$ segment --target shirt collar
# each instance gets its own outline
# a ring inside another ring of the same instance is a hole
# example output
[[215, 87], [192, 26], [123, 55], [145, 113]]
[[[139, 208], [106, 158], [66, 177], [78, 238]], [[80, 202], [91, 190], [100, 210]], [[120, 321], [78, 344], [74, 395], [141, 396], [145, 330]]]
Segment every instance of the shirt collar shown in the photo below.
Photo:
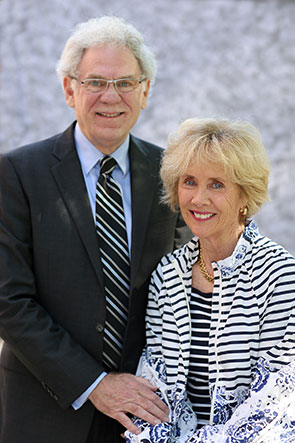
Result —
[[[87, 176], [92, 169], [98, 165], [102, 157], [106, 156], [94, 146], [85, 136], [77, 123], [75, 127], [74, 134], [75, 141], [78, 155], [81, 163], [82, 168], [85, 172]], [[129, 133], [125, 140], [111, 155], [116, 161], [124, 176], [126, 175], [129, 170], [128, 151], [129, 145], [130, 135]]]

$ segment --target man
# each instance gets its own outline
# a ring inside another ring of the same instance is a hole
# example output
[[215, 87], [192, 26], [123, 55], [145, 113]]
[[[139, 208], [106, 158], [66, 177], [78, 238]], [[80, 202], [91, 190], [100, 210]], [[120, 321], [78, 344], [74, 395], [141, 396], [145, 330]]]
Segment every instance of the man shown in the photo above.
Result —
[[[0, 379], [0, 443], [102, 443], [122, 441], [120, 434], [125, 427], [136, 433], [136, 428], [130, 420], [130, 414], [134, 414], [154, 424], [167, 419], [167, 409], [147, 381], [133, 375], [144, 343], [144, 319], [149, 276], [161, 256], [188, 240], [190, 235], [179, 216], [160, 203], [159, 165], [161, 157], [160, 148], [130, 135], [130, 131], [147, 103], [150, 84], [154, 77], [155, 66], [153, 57], [135, 28], [115, 17], [102, 17], [79, 25], [66, 44], [58, 68], [63, 84], [67, 104], [75, 110], [77, 120], [63, 133], [46, 140], [26, 146], [2, 156], [0, 165], [0, 334], [5, 341], [1, 356]], [[105, 214], [100, 213], [106, 200], [108, 206]], [[126, 265], [124, 273], [116, 258]], [[111, 214], [113, 219], [103, 220]], [[106, 164], [112, 165], [103, 171]], [[116, 240], [120, 229], [120, 239]]]

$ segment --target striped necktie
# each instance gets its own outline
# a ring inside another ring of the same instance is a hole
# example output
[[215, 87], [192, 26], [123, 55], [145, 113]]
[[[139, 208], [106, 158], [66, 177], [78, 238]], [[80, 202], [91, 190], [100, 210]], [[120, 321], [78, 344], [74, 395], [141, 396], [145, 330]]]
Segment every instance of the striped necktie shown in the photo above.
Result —
[[128, 244], [125, 221], [121, 192], [119, 187], [112, 177], [112, 173], [117, 163], [112, 157], [106, 156], [101, 159], [100, 175], [97, 182], [96, 195], [96, 229], [98, 236], [99, 246], [104, 278], [104, 284], [106, 299], [106, 319], [104, 332], [103, 355], [103, 361], [108, 370], [118, 370], [122, 351], [123, 339], [128, 319], [129, 288], [130, 266]]

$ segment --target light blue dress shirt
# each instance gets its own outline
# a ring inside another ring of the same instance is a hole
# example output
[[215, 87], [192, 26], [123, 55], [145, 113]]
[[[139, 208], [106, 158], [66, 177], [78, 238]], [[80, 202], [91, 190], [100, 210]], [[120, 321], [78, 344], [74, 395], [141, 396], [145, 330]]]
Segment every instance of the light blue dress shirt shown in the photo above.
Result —
[[[80, 162], [86, 186], [94, 221], [95, 224], [96, 191], [96, 186], [100, 171], [100, 161], [105, 155], [94, 146], [90, 142], [83, 134], [77, 122], [75, 129], [74, 136], [78, 155]], [[116, 160], [117, 164], [112, 174], [113, 178], [118, 184], [121, 190], [124, 210], [129, 250], [129, 255], [131, 255], [131, 234], [132, 230], [131, 203], [130, 171], [129, 158], [129, 145], [130, 137], [129, 134], [127, 138], [120, 147], [115, 150], [110, 156]], [[87, 400], [89, 395], [107, 373], [103, 372], [94, 382], [79, 398], [74, 401], [72, 405], [75, 410], [79, 409]]]
[[[88, 194], [94, 221], [95, 223], [96, 190], [96, 186], [100, 171], [100, 161], [105, 155], [94, 146], [90, 142], [84, 135], [80, 129], [77, 122], [75, 129], [74, 135], [77, 149]], [[129, 254], [131, 250], [131, 231], [132, 227], [131, 208], [130, 166], [129, 163], [129, 143], [130, 138], [129, 134], [127, 138], [120, 147], [110, 155], [118, 162], [112, 174], [113, 178], [118, 184], [121, 190], [124, 210], [129, 250]]]

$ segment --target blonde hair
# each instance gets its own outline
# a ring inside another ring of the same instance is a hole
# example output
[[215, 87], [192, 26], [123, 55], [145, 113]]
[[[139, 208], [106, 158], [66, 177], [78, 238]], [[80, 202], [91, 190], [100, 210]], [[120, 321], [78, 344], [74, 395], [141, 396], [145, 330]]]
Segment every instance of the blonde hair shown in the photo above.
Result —
[[102, 46], [106, 44], [116, 44], [120, 46], [127, 47], [133, 54], [138, 61], [142, 72], [142, 75], [152, 81], [153, 83], [156, 71], [156, 61], [154, 55], [144, 42], [142, 34], [132, 25], [127, 23], [121, 18], [113, 16], [105, 16], [103, 17], [90, 19], [89, 21], [77, 25], [67, 42], [57, 66], [57, 73], [61, 80], [66, 76], [75, 77], [79, 76], [78, 68], [85, 50], [91, 47]]
[[165, 151], [162, 159], [161, 176], [164, 186], [163, 200], [175, 211], [178, 206], [178, 184], [180, 177], [184, 175], [192, 161], [199, 166], [204, 166], [209, 163], [217, 163], [222, 166], [231, 181], [239, 185], [241, 190], [247, 201], [248, 217], [253, 216], [268, 199], [268, 193], [269, 161], [258, 131], [254, 126], [249, 123], [241, 121], [231, 121], [224, 119], [206, 119], [192, 118], [186, 120], [180, 125], [176, 134], [169, 134], [168, 147]]

